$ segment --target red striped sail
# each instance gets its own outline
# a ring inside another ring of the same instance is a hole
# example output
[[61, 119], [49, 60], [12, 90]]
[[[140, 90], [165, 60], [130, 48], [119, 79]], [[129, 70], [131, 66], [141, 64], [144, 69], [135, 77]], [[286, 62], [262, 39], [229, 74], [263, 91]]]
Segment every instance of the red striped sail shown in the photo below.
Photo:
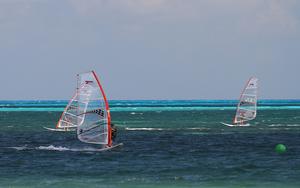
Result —
[[[111, 133], [111, 120], [109, 106], [106, 96], [102, 87], [99, 79], [94, 71], [83, 73], [78, 75], [78, 81], [79, 85], [85, 85], [85, 89], [79, 90], [78, 97], [78, 108], [80, 112], [78, 115], [84, 117], [83, 122], [79, 124], [78, 122], [77, 133], [78, 139], [83, 142], [88, 143], [98, 144], [112, 146]], [[80, 118], [77, 119], [80, 121]]]

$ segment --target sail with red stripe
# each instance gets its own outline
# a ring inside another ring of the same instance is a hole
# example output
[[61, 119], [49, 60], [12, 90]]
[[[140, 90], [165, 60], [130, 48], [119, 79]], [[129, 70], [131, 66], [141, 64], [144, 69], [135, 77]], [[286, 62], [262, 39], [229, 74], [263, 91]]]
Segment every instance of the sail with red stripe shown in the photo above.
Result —
[[80, 113], [77, 115], [84, 117], [82, 123], [80, 122], [80, 118], [78, 118], [77, 136], [80, 141], [87, 143], [98, 144], [110, 146], [112, 145], [111, 136], [111, 123], [109, 105], [99, 79], [94, 71], [90, 71], [92, 72], [88, 72], [80, 74], [78, 76], [79, 81], [77, 82], [81, 85], [85, 85], [84, 89], [79, 91], [77, 98], [78, 102], [78, 108]]
[[255, 119], [257, 114], [257, 103], [258, 83], [258, 79], [254, 77], [251, 77], [247, 83], [240, 97], [239, 103], [238, 104], [236, 114], [233, 123], [236, 124], [242, 124], [245, 122]]

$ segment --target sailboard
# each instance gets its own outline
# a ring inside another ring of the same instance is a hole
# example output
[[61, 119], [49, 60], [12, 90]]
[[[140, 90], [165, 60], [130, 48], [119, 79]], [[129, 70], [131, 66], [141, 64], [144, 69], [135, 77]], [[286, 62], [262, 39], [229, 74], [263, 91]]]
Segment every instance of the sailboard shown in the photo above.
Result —
[[235, 116], [233, 122], [233, 124], [229, 124], [221, 122], [224, 125], [233, 127], [236, 126], [247, 126], [251, 125], [247, 122], [255, 119], [257, 114], [257, 103], [258, 83], [258, 79], [254, 77], [251, 77], [248, 81], [244, 89], [243, 90], [238, 103]]
[[249, 123], [243, 124], [230, 124], [222, 122], [219, 122], [222, 124], [230, 127], [241, 126], [250, 126], [250, 124]]
[[66, 132], [71, 131], [69, 132], [73, 131], [76, 131], [76, 128], [53, 128], [43, 127], [47, 130], [57, 132]]
[[109, 146], [99, 149], [95, 150], [97, 151], [105, 151], [120, 147], [124, 145], [123, 143], [119, 143], [111, 146]]
[[[77, 85], [76, 92], [68, 103], [60, 117], [58, 122], [56, 125], [55, 129], [51, 128], [45, 127], [44, 128], [50, 131], [64, 132], [69, 131], [75, 131], [77, 130], [77, 126], [83, 122], [84, 118], [84, 113], [82, 113], [86, 110], [88, 102], [89, 101], [80, 101], [78, 99], [81, 95], [85, 95], [86, 99], [87, 100], [89, 99], [88, 85], [84, 83], [79, 83], [79, 75], [77, 75]], [[83, 106], [80, 109], [79, 106]], [[79, 111], [82, 110], [84, 111]]]
[[119, 144], [114, 145], [110, 147], [105, 147], [98, 149], [100, 148], [90, 148], [92, 147], [84, 148], [71, 148], [59, 146], [50, 145], [48, 146], [28, 147], [27, 145], [22, 146], [10, 147], [4, 147], [2, 148], [13, 149], [20, 151], [23, 150], [40, 150], [57, 151], [65, 151], [82, 152], [93, 152], [106, 151], [123, 146], [123, 143], [119, 143]]
[[[80, 112], [79, 116], [81, 115], [84, 117], [82, 122], [78, 123], [77, 132], [77, 136], [79, 140], [85, 143], [96, 144], [106, 147], [103, 149], [107, 150], [107, 148], [113, 147], [112, 138], [111, 118], [109, 105], [104, 91], [99, 79], [94, 71], [83, 73], [78, 75], [79, 81], [80, 84], [84, 84], [88, 86], [84, 92], [78, 95], [78, 108]], [[87, 106], [83, 105], [87, 103]], [[80, 121], [80, 119], [77, 120]]]

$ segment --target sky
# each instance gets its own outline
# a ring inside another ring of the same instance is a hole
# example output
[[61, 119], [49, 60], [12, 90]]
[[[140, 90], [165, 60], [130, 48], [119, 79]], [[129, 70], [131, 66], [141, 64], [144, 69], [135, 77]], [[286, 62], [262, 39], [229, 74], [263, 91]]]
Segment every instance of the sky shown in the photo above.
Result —
[[259, 78], [259, 98], [268, 99], [300, 99], [299, 75], [300, 69], [300, 0], [150, 0], [0, 0], [0, 78], [2, 82], [0, 92], [0, 100], [26, 100], [67, 99], [72, 96], [76, 86], [76, 74], [90, 70], [96, 70], [108, 99], [237, 99], [245, 83], [251, 75]]

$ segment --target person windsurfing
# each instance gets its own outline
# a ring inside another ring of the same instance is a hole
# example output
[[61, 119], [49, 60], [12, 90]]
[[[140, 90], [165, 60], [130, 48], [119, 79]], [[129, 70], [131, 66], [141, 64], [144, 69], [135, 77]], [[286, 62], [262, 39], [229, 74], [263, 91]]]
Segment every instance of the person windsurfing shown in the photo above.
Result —
[[112, 123], [111, 124], [111, 135], [112, 141], [116, 141], [115, 140], [117, 136], [117, 130], [116, 126]]

